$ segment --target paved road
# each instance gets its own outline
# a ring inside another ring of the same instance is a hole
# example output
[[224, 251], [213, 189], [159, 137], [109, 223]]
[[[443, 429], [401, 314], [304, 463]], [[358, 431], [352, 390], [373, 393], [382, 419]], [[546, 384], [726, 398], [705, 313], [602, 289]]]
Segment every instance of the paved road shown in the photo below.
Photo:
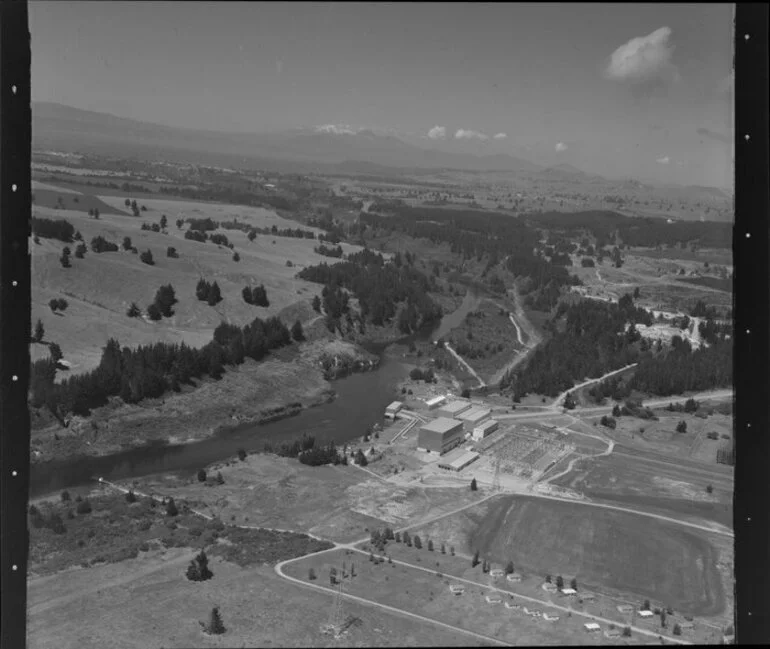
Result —
[[574, 386], [563, 392], [555, 398], [551, 405], [553, 407], [558, 407], [562, 402], [568, 393], [585, 387], [593, 383], [597, 383], [617, 374], [636, 366], [637, 362], [607, 373], [597, 378], [590, 379]]

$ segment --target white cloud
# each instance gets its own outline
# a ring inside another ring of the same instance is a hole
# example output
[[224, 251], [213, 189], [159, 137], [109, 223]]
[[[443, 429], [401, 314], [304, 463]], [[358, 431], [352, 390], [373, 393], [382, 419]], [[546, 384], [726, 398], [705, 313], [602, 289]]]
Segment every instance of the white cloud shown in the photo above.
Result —
[[497, 140], [502, 140], [507, 138], [507, 134], [503, 132], [501, 132], [496, 134], [492, 137]]
[[446, 128], [441, 126], [436, 125], [428, 131], [428, 137], [431, 139], [444, 139], [446, 136]]
[[318, 133], [319, 132], [334, 134], [355, 134], [359, 129], [355, 129], [348, 125], [344, 125], [326, 124], [327, 125], [316, 126], [315, 129]]
[[656, 162], [660, 164], [666, 165], [670, 163], [670, 159], [667, 155], [662, 157], [658, 158], [657, 157]]
[[646, 36], [633, 38], [616, 49], [612, 54], [604, 75], [610, 80], [632, 83], [648, 83], [654, 81], [669, 81], [678, 79], [678, 73], [676, 67], [671, 62], [674, 46], [670, 43], [671, 29], [664, 26], [654, 31]]
[[555, 149], [557, 152], [561, 152], [565, 151], [569, 148], [568, 147], [565, 143], [561, 142], [560, 142], [556, 144]]
[[455, 139], [476, 139], [485, 140], [489, 139], [488, 136], [483, 133], [473, 130], [459, 129], [455, 134]]

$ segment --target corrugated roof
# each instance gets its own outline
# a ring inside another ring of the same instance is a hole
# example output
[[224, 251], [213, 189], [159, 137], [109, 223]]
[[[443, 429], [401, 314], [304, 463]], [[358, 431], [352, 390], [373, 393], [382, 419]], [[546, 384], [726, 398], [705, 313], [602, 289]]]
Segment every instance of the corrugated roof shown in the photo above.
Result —
[[488, 409], [478, 408], [474, 408], [470, 410], [457, 415], [456, 416], [457, 418], [469, 423], [475, 423], [480, 421], [488, 417], [492, 412]]
[[387, 409], [401, 408], [403, 406], [403, 402], [397, 401], [393, 401], [395, 402], [391, 402], [388, 406]]
[[470, 403], [463, 401], [455, 400], [448, 403], [442, 407], [442, 410], [453, 413], [460, 412], [470, 407]]
[[421, 430], [423, 430], [440, 433], [445, 433], [462, 424], [463, 423], [455, 419], [443, 417], [439, 417], [421, 426]]
[[[457, 467], [461, 467], [473, 460], [475, 460], [479, 455], [477, 452], [467, 451], [449, 463], [453, 468]], [[442, 462], [443, 465], [447, 462]]]
[[494, 426], [498, 425], [498, 421], [493, 419], [489, 419], [480, 423], [479, 424], [476, 429], [479, 430], [484, 431], [493, 426]]

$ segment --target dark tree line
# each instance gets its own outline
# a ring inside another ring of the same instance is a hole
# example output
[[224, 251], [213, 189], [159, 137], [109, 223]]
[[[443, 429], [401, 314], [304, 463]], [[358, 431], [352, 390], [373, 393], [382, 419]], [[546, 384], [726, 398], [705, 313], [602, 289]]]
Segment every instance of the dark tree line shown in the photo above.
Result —
[[32, 363], [30, 382], [33, 406], [47, 405], [59, 418], [68, 414], [87, 415], [92, 409], [106, 404], [109, 397], [118, 395], [127, 403], [136, 403], [145, 398], [158, 397], [170, 390], [178, 391], [183, 385], [207, 375], [215, 379], [221, 378], [225, 365], [239, 365], [246, 357], [260, 361], [272, 350], [291, 344], [292, 338], [289, 329], [276, 317], [263, 320], [258, 318], [243, 328], [222, 323], [215, 330], [213, 340], [199, 350], [183, 344], [157, 343], [132, 349], [125, 347], [121, 349], [117, 340], [111, 338], [103, 350], [101, 361], [96, 369], [81, 375], [69, 377], [59, 384], [54, 383], [55, 367], [49, 360]]
[[650, 248], [666, 245], [686, 244], [695, 241], [700, 247], [717, 248], [730, 248], [732, 239], [732, 224], [708, 221], [680, 221], [669, 223], [664, 218], [644, 217], [628, 217], [613, 211], [597, 210], [570, 213], [560, 212], [547, 212], [535, 215], [525, 215], [526, 219], [535, 226], [564, 232], [575, 235], [586, 231], [595, 237], [597, 245], [601, 247], [622, 241], [625, 245]]
[[343, 250], [341, 246], [333, 247], [328, 247], [322, 244], [314, 248], [315, 252], [324, 256], [335, 258], [342, 258], [343, 254]]
[[331, 266], [325, 263], [303, 269], [298, 275], [304, 280], [325, 284], [323, 298], [327, 314], [335, 319], [347, 311], [347, 295], [342, 289], [348, 290], [358, 299], [362, 318], [380, 327], [395, 318], [400, 304], [407, 314], [399, 318], [399, 326], [402, 331], [412, 331], [441, 317], [442, 311], [427, 294], [432, 286], [429, 278], [409, 265], [398, 267], [393, 263], [386, 263], [381, 254], [366, 249], [349, 256], [347, 260]]
[[723, 338], [708, 346], [693, 351], [688, 343], [674, 336], [671, 348], [663, 350], [654, 356], [641, 361], [629, 385], [634, 389], [662, 396], [681, 394], [686, 391], [699, 391], [722, 387], [730, 387], [733, 383], [733, 368], [732, 341]]
[[56, 239], [68, 243], [72, 242], [75, 231], [74, 226], [64, 219], [58, 219], [54, 220], [32, 216], [31, 221], [32, 234], [39, 237]]

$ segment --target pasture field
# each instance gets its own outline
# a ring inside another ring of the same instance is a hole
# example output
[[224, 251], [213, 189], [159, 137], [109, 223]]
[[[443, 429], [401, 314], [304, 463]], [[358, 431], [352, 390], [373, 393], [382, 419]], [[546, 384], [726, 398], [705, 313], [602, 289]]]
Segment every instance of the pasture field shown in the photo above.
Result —
[[209, 487], [197, 481], [196, 476], [138, 479], [137, 489], [157, 492], [193, 503], [200, 509], [219, 516], [227, 523], [261, 526], [309, 533], [336, 541], [347, 542], [366, 536], [369, 529], [386, 525], [399, 527], [450, 511], [480, 498], [479, 493], [464, 489], [442, 489], [393, 484], [377, 478], [353, 465], [314, 467], [301, 464], [298, 460], [260, 454], [251, 454], [242, 462], [236, 459], [206, 468], [210, 474], [220, 470], [226, 484]]
[[[343, 589], [345, 593], [365, 598], [516, 645], [575, 645], [610, 644], [604, 637], [585, 633], [580, 618], [559, 613], [560, 619], [553, 623], [527, 616], [520, 610], [507, 609], [502, 603], [491, 605], [484, 598], [492, 592], [482, 586], [474, 587], [467, 584], [463, 596], [455, 596], [448, 588], [454, 582], [450, 576], [442, 572], [445, 556], [422, 549], [424, 560], [410, 558], [413, 566], [384, 562], [376, 564], [368, 560], [366, 554], [341, 550], [307, 557], [283, 567], [285, 574], [304, 581], [321, 585], [330, 589], [329, 572], [333, 566], [340, 572], [344, 561], [349, 569], [352, 560], [355, 565], [356, 576], [344, 580]], [[308, 581], [310, 568], [315, 571], [318, 580]], [[474, 638], [457, 633], [467, 643], [474, 643]], [[627, 640], [635, 644], [644, 640], [633, 637]], [[343, 609], [348, 603], [343, 600]]]
[[[511, 560], [524, 571], [542, 575], [551, 574], [573, 575], [590, 590], [665, 601], [679, 611], [700, 615], [718, 615], [724, 608], [724, 592], [715, 565], [716, 551], [706, 539], [691, 530], [666, 522], [634, 514], [524, 496], [512, 496], [496, 499], [482, 508], [469, 510], [434, 524], [416, 530], [419, 534], [454, 544], [459, 553], [471, 554], [476, 550], [499, 565]], [[446, 537], [456, 519], [457, 532], [451, 537], [457, 544]]]
[[[256, 318], [277, 315], [285, 308], [298, 302], [310, 302], [322, 286], [294, 278], [298, 270], [307, 265], [333, 261], [314, 252], [317, 241], [259, 234], [254, 242], [249, 242], [245, 232], [237, 230], [221, 230], [234, 245], [234, 251], [223, 246], [184, 239], [184, 229], [176, 228], [176, 219], [210, 217], [216, 220], [234, 220], [264, 227], [295, 228], [299, 225], [262, 208], [174, 200], [142, 199], [148, 210], [135, 217], [121, 213], [124, 197], [94, 196], [115, 210], [114, 214], [103, 213], [99, 220], [88, 217], [87, 212], [35, 207], [36, 216], [55, 219], [66, 218], [81, 234], [86, 245], [98, 234], [120, 246], [126, 235], [139, 251], [151, 250], [155, 262], [152, 266], [141, 263], [139, 255], [123, 250], [98, 254], [89, 250], [81, 260], [71, 256], [71, 268], [62, 268], [59, 261], [62, 249], [68, 244], [73, 253], [78, 242], [67, 244], [51, 239], [40, 239], [40, 244], [30, 243], [32, 258], [32, 323], [41, 318], [46, 331], [45, 341], [59, 343], [73, 373], [88, 371], [98, 364], [102, 348], [110, 337], [117, 337], [121, 345], [134, 346], [156, 341], [183, 342], [198, 347], [209, 341], [215, 327], [223, 320], [242, 326]], [[135, 301], [143, 311], [151, 303], [158, 287], [169, 283], [174, 287], [178, 302], [174, 307], [174, 315], [157, 322], [125, 316], [129, 305]], [[219, 304], [212, 306], [195, 298], [197, 278], [218, 282], [223, 298]], [[265, 284], [270, 307], [258, 307], [244, 303], [241, 293], [243, 286]], [[158, 223], [163, 213], [168, 219], [167, 234], [141, 230], [142, 223]], [[48, 306], [49, 299], [63, 297], [70, 303], [65, 313], [52, 313]], [[48, 356], [47, 345], [34, 344], [32, 348], [33, 359]], [[78, 198], [84, 203], [89, 196], [61, 192], [66, 201]], [[170, 258], [165, 254], [168, 247], [175, 247], [179, 258]], [[355, 246], [341, 244], [346, 253], [357, 250]], [[233, 251], [240, 255], [240, 261], [233, 261]]]
[[[569, 597], [556, 592], [548, 592], [543, 587], [545, 575], [526, 571], [516, 564], [515, 571], [520, 577], [520, 581], [512, 583], [501, 577], [497, 578], [483, 572], [481, 563], [473, 567], [471, 555], [457, 552], [453, 556], [447, 544], [447, 554], [440, 553], [440, 543], [434, 539], [435, 548], [433, 552], [426, 550], [426, 538], [421, 536], [423, 548], [419, 550], [413, 546], [409, 547], [402, 543], [389, 542], [385, 553], [396, 561], [403, 561], [414, 566], [438, 570], [453, 583], [452, 577], [464, 579], [499, 590], [497, 594], [527, 608], [558, 615], [561, 621], [555, 623], [568, 625], [577, 622], [577, 628], [573, 628], [575, 634], [585, 635], [582, 624], [589, 621], [578, 613], [611, 620], [618, 630], [627, 625], [651, 631], [664, 637], [671, 637], [674, 623], [684, 621], [683, 612], [674, 610], [667, 628], [661, 630], [658, 617], [646, 621], [633, 614], [618, 611], [617, 605], [629, 605], [638, 610], [643, 601], [631, 597], [614, 595], [587, 589], [579, 581], [577, 597]], [[722, 619], [695, 618], [696, 628], [684, 634], [683, 639], [693, 642], [713, 643], [720, 625], [730, 624], [731, 619], [726, 616]], [[616, 642], [635, 644], [659, 644], [656, 638], [633, 632], [631, 638], [616, 638]], [[669, 604], [650, 599], [652, 608]], [[507, 611], [517, 620], [525, 615], [512, 611]], [[572, 575], [562, 574], [568, 586]], [[505, 565], [492, 563], [490, 567], [503, 569]], [[610, 625], [602, 620], [600, 625], [606, 630]], [[465, 584], [472, 591], [476, 591], [476, 587]], [[479, 594], [486, 594], [487, 590], [479, 589]], [[552, 574], [552, 581], [556, 580], [557, 574]], [[570, 640], [565, 644], [575, 644]]]
[[[215, 576], [211, 580], [197, 583], [186, 580], [184, 572], [197, 549], [175, 548], [163, 552], [151, 552], [121, 563], [59, 573], [50, 577], [30, 580], [28, 587], [28, 648], [33, 649], [98, 649], [109, 646], [118, 649], [143, 649], [147, 647], [240, 646], [265, 647], [468, 646], [468, 639], [448, 630], [356, 602], [345, 602], [344, 612], [359, 619], [339, 641], [320, 633], [320, 627], [328, 620], [333, 597], [291, 583], [277, 575], [269, 564], [244, 568], [210, 555], [209, 565]], [[197, 622], [206, 621], [213, 606], [218, 606], [227, 632], [222, 636], [206, 636]]]

